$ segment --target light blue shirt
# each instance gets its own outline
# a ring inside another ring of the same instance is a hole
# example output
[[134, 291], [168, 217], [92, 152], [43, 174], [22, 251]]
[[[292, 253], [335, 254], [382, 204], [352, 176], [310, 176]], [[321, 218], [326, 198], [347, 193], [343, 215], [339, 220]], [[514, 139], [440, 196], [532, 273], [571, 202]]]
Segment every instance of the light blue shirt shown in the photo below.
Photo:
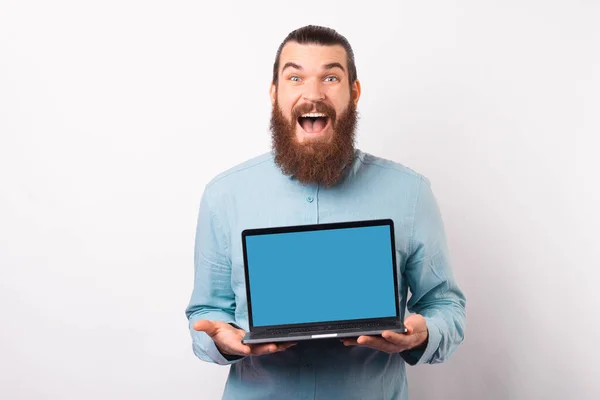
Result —
[[[259, 156], [221, 173], [206, 186], [201, 202], [196, 233], [194, 287], [186, 313], [192, 338], [193, 351], [201, 360], [231, 366], [222, 399], [314, 399], [318, 400], [385, 399], [408, 399], [405, 365], [444, 362], [464, 339], [466, 299], [453, 277], [441, 214], [427, 179], [403, 165], [356, 150], [354, 159], [339, 182], [329, 189], [318, 184], [306, 185], [286, 175], [275, 165], [272, 152]], [[357, 346], [346, 347], [338, 339], [301, 342], [287, 350], [267, 355], [242, 357], [223, 357], [209, 336], [193, 329], [193, 323], [200, 319], [217, 320], [236, 324], [245, 330], [249, 330], [241, 237], [242, 229], [389, 218], [394, 220], [397, 269], [400, 277], [400, 296], [405, 295], [408, 284], [409, 294], [407, 308], [409, 312], [423, 315], [427, 323], [429, 338], [425, 349], [392, 354]]]

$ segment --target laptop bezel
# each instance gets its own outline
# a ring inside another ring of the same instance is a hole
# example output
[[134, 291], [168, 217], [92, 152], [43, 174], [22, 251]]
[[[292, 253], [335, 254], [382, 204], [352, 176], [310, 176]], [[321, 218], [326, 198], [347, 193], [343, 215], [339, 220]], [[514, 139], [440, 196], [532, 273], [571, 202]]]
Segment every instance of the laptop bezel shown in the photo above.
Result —
[[[385, 219], [376, 219], [326, 223], [284, 226], [246, 229], [241, 232], [242, 239], [244, 270], [246, 286], [247, 307], [249, 328], [250, 332], [260, 332], [275, 329], [281, 329], [315, 327], [336, 325], [373, 323], [392, 324], [399, 321], [402, 316], [400, 308], [399, 287], [397, 266], [394, 221], [390, 218]], [[253, 317], [249, 271], [246, 238], [250, 236], [284, 233], [289, 233], [350, 228], [372, 227], [373, 226], [388, 226], [390, 230], [390, 234], [395, 304], [396, 315], [389, 317], [374, 317], [374, 318], [311, 322], [305, 323], [254, 326]]]

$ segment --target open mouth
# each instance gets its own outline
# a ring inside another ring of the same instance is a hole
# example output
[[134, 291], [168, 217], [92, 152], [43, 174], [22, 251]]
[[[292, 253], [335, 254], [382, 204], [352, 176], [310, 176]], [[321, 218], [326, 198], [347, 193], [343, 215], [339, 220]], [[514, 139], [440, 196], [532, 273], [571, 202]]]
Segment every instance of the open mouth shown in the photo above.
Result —
[[298, 118], [298, 122], [301, 127], [306, 133], [313, 134], [318, 134], [325, 130], [325, 129], [329, 124], [329, 117], [322, 113], [305, 113]]

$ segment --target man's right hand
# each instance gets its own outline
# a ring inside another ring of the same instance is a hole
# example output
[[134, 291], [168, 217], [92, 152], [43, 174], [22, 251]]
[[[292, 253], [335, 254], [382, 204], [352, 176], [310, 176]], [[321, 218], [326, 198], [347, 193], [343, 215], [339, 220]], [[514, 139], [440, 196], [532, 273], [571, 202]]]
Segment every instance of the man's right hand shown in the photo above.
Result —
[[246, 333], [243, 329], [238, 329], [227, 323], [221, 321], [201, 320], [197, 320], [193, 326], [196, 331], [202, 331], [209, 335], [214, 342], [221, 353], [229, 355], [244, 356], [267, 354], [285, 350], [296, 344], [291, 342], [283, 343], [275, 343], [251, 345], [247, 345], [240, 342]]

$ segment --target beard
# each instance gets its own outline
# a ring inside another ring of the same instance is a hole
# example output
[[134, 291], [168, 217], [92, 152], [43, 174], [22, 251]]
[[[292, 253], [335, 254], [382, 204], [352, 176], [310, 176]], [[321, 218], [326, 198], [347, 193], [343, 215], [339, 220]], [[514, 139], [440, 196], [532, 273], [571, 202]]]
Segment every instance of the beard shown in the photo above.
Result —
[[[355, 133], [358, 117], [354, 103], [351, 99], [345, 110], [338, 116], [333, 108], [324, 103], [305, 104], [292, 110], [291, 121], [285, 118], [276, 100], [273, 106], [270, 127], [272, 135], [272, 146], [275, 156], [275, 162], [284, 174], [293, 176], [303, 184], [319, 184], [330, 187], [337, 183], [352, 160], [354, 155]], [[331, 137], [326, 141], [319, 138], [299, 143], [296, 137], [296, 131], [299, 127], [298, 120], [302, 114], [313, 111], [313, 107], [319, 112], [328, 116], [332, 130]]]

